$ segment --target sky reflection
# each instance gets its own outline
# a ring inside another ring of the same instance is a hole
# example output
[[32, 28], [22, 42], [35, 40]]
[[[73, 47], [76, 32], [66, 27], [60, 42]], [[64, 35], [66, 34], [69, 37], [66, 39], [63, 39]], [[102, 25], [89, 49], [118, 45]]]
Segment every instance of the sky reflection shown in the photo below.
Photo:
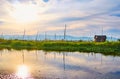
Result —
[[15, 73], [16, 76], [20, 78], [26, 79], [26, 78], [30, 79], [34, 78], [35, 79], [72, 79], [96, 79], [94, 78], [101, 79], [105, 78], [112, 79], [119, 79], [120, 77], [119, 73], [120, 71], [120, 58], [118, 55], [117, 57], [110, 55], [112, 56], [106, 56], [99, 53], [93, 53], [67, 52], [47, 52], [40, 50], [34, 50], [30, 51], [24, 50], [19, 51], [17, 50], [11, 50], [3, 49], [5, 50], [0, 50], [1, 53], [0, 58], [0, 72], [4, 72], [8, 71], [9, 73], [7, 74], [14, 73]]

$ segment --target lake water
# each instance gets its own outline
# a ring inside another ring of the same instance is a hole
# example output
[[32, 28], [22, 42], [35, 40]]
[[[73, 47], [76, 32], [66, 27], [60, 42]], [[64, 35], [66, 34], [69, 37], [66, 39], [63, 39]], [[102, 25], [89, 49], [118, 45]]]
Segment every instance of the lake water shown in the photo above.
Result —
[[3, 49], [5, 50], [0, 50], [0, 79], [120, 79], [120, 57], [118, 56], [106, 56], [99, 53], [95, 54], [96, 53], [91, 53], [73, 52], [47, 52], [40, 50], [34, 50], [30, 51], [26, 50], [16, 50], [10, 49], [12, 50]]

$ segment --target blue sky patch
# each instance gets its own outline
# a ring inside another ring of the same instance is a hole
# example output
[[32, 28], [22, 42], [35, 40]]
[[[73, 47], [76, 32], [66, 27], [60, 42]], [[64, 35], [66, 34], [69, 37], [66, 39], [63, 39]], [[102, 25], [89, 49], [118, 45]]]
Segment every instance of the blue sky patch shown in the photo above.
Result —
[[45, 2], [49, 2], [49, 0], [42, 0]]
[[113, 16], [120, 17], [120, 14], [114, 14], [110, 15]]

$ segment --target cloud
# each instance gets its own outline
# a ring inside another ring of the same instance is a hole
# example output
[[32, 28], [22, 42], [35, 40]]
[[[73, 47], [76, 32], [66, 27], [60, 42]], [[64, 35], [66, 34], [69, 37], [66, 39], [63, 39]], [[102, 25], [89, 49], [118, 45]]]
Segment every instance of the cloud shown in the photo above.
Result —
[[0, 25], [3, 25], [5, 23], [2, 21], [0, 21]]
[[[76, 36], [76, 35], [79, 36], [84, 34], [88, 36], [91, 31], [93, 36], [96, 32], [96, 34], [101, 34], [101, 27], [104, 27], [104, 33], [106, 34], [110, 33], [113, 34], [113, 32], [116, 36], [120, 36], [119, 33], [120, 29], [119, 24], [120, 26], [120, 0], [1, 0], [0, 3], [0, 9], [1, 7], [0, 14], [0, 20], [4, 22], [4, 29], [2, 27], [2, 30], [8, 29], [11, 29], [11, 31], [16, 30], [17, 28], [20, 30], [27, 29], [31, 30], [34, 29], [34, 31], [39, 29], [42, 32], [46, 31], [52, 33], [52, 30], [54, 34], [55, 32], [63, 34], [62, 33], [64, 28], [64, 24], [67, 24], [67, 34], [73, 35]], [[31, 8], [35, 8], [37, 12], [37, 14], [36, 14], [38, 18], [36, 21], [24, 24], [16, 23], [12, 16], [11, 18], [11, 16], [10, 13], [13, 12], [14, 7], [12, 6], [17, 3], [21, 4], [19, 5], [33, 6], [35, 6]], [[116, 28], [118, 31], [115, 30]], [[15, 26], [16, 28], [16, 29], [14, 28]]]

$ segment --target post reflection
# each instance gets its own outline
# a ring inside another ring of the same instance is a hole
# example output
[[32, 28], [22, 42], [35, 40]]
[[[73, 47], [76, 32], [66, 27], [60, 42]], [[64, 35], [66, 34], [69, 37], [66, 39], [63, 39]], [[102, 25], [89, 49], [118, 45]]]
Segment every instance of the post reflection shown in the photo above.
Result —
[[25, 79], [30, 77], [30, 70], [28, 66], [26, 65], [25, 64], [25, 57], [24, 59], [25, 55], [24, 57], [24, 51], [22, 51], [22, 64], [17, 67], [16, 76], [21, 79]]
[[22, 55], [23, 65], [24, 63], [24, 51], [22, 51]]
[[64, 72], [65, 70], [65, 52], [63, 52], [63, 62]]

